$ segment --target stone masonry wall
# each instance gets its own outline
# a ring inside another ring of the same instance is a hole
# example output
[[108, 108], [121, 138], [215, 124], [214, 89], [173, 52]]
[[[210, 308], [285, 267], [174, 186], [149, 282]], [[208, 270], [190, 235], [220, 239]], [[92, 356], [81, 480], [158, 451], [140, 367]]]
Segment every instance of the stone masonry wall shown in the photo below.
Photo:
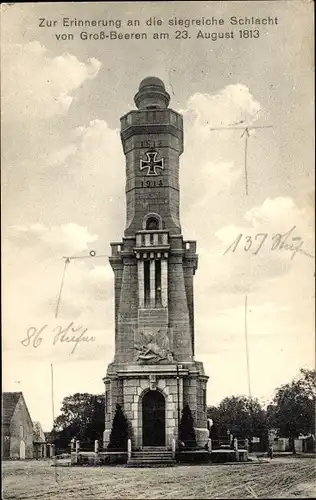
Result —
[[[143, 436], [142, 433], [142, 399], [145, 393], [151, 389], [149, 378], [139, 377], [128, 377], [120, 379], [107, 379], [106, 384], [106, 389], [111, 399], [110, 406], [106, 414], [106, 418], [107, 440], [110, 432], [115, 412], [115, 404], [120, 403], [129, 423], [133, 449], [141, 448]], [[176, 377], [167, 376], [158, 378], [156, 389], [162, 393], [165, 399], [166, 446], [171, 449], [172, 439], [177, 439], [178, 425], [178, 403], [177, 405], [178, 395], [177, 382]], [[180, 416], [183, 406], [183, 383], [181, 378], [179, 381], [179, 388], [180, 400], [179, 404], [180, 410]]]
[[184, 258], [183, 269], [185, 286], [187, 301], [189, 314], [190, 330], [191, 336], [192, 352], [194, 356], [194, 309], [193, 286], [193, 270], [192, 266], [187, 264]]
[[[124, 407], [131, 424], [133, 432], [132, 443], [134, 448], [138, 448], [142, 446], [142, 398], [146, 392], [150, 390], [149, 378], [139, 378], [137, 379], [128, 379], [124, 380]], [[177, 437], [177, 382], [175, 377], [167, 377], [165, 378], [159, 378], [157, 385], [157, 389], [164, 395], [166, 404], [166, 446], [170, 448], [172, 443], [172, 439]], [[182, 399], [182, 383], [180, 380], [180, 409], [182, 409], [183, 402]]]
[[121, 292], [122, 287], [123, 269], [123, 265], [121, 262], [120, 264], [112, 265], [114, 273], [114, 308], [115, 330], [115, 344], [117, 343], [118, 327], [118, 314], [120, 306]]
[[[205, 377], [201, 378], [199, 376], [189, 377], [184, 377], [184, 404], [188, 404], [192, 413], [194, 420], [194, 426], [200, 428], [206, 428], [207, 424], [207, 416], [206, 407], [204, 404], [204, 397], [203, 390], [206, 390], [206, 384]], [[205, 395], [206, 398], [206, 392]]]
[[33, 424], [26, 407], [23, 399], [21, 397], [17, 404], [13, 415], [11, 420], [10, 429], [10, 457], [14, 459], [20, 459], [20, 443], [22, 439], [25, 444], [25, 458], [29, 459], [33, 458]]
[[171, 255], [169, 259], [168, 272], [168, 285], [169, 295], [168, 299], [169, 311], [169, 323], [173, 330], [173, 340], [175, 357], [177, 361], [188, 361], [192, 360], [192, 349], [190, 325], [188, 305], [186, 295], [182, 262], [182, 256], [173, 256]]
[[118, 326], [115, 361], [118, 362], [132, 362], [135, 354], [134, 345], [134, 331], [137, 327], [138, 319], [138, 290], [136, 258], [127, 259], [125, 259], [121, 291], [120, 304], [118, 314]]

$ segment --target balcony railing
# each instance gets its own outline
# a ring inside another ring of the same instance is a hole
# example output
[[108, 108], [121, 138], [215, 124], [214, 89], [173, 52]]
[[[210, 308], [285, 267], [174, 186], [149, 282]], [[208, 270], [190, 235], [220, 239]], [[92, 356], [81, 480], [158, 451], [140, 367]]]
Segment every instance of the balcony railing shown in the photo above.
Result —
[[183, 120], [181, 115], [174, 111], [170, 109], [159, 110], [158, 108], [154, 110], [141, 111], [132, 111], [125, 115], [121, 119], [121, 129], [123, 130], [128, 127], [132, 125], [165, 124], [171, 124], [181, 128], [183, 127]]
[[136, 249], [144, 248], [149, 249], [153, 247], [168, 247], [168, 232], [160, 231], [145, 231], [137, 234], [136, 237]]

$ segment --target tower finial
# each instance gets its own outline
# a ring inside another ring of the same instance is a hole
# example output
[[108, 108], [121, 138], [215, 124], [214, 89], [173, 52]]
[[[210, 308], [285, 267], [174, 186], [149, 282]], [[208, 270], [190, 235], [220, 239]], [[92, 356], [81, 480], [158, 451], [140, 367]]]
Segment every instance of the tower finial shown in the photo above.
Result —
[[139, 86], [139, 89], [134, 98], [134, 101], [138, 109], [142, 110], [147, 109], [162, 109], [167, 108], [170, 101], [170, 95], [166, 92], [164, 84], [162, 80], [156, 77], [150, 76], [142, 80]]

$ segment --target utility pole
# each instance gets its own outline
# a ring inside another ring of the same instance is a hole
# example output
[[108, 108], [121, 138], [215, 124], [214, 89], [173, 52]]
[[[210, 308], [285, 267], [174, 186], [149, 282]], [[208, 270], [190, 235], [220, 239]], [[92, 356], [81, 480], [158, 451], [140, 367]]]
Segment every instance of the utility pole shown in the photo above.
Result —
[[55, 421], [54, 400], [54, 379], [53, 368], [53, 364], [51, 362], [51, 392], [52, 412], [53, 423], [52, 434], [52, 439], [54, 446], [53, 450], [54, 456], [55, 476], [55, 481], [58, 482], [57, 466], [56, 457], [56, 443], [55, 439], [56, 439], [55, 425]]
[[247, 315], [248, 310], [247, 312], [248, 298], [246, 294], [245, 299], [245, 306], [244, 319], [245, 323], [244, 327], [245, 333], [245, 338], [246, 356], [247, 372], [248, 392], [249, 397], [251, 400], [251, 391], [250, 372], [249, 354], [248, 339], [248, 334]]
[[250, 135], [249, 131], [253, 129], [257, 129], [272, 128], [272, 125], [260, 126], [254, 126], [248, 125], [250, 126], [242, 127], [235, 126], [227, 127], [218, 127], [209, 129], [212, 131], [225, 130], [243, 130], [243, 134], [239, 137], [245, 137], [244, 161], [245, 185], [246, 196], [247, 194], [248, 196], [248, 164], [247, 166], [248, 160], [248, 139]]
[[247, 320], [248, 308], [248, 298], [246, 294], [245, 298], [244, 323], [245, 336], [246, 358], [247, 371], [248, 393], [250, 406], [251, 418], [251, 426], [252, 436], [250, 442], [250, 450], [252, 447], [252, 439], [254, 432], [254, 420], [253, 405], [251, 389], [250, 368], [249, 356], [248, 335], [248, 324]]

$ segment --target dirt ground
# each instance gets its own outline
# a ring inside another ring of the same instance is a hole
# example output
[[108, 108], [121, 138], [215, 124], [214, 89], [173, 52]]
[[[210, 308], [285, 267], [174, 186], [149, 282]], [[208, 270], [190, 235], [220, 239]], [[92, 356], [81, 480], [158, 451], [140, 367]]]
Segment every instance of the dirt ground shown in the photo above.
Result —
[[2, 499], [41, 499], [45, 500], [118, 499], [176, 499], [267, 498], [316, 498], [315, 460], [311, 458], [276, 458], [269, 462], [261, 463], [249, 463], [188, 466], [184, 465], [165, 468], [128, 468], [120, 466], [88, 467], [53, 467], [49, 461], [2, 462]]

